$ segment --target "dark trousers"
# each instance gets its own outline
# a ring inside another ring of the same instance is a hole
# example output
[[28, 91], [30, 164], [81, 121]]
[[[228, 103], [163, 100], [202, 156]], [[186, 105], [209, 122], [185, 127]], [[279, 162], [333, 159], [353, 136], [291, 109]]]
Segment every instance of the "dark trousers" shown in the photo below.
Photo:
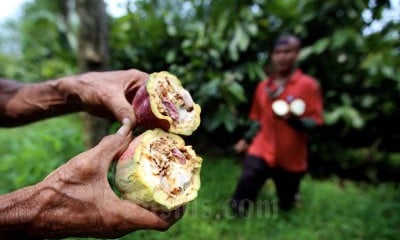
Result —
[[244, 214], [247, 210], [249, 206], [249, 202], [254, 202], [260, 190], [267, 179], [272, 178], [275, 185], [278, 198], [279, 207], [285, 210], [290, 209], [293, 205], [295, 201], [295, 197], [299, 190], [300, 182], [304, 174], [303, 172], [292, 172], [279, 168], [270, 168], [263, 159], [249, 155], [246, 155], [244, 162], [242, 174], [240, 178], [232, 199], [232, 208], [235, 213], [240, 214]]

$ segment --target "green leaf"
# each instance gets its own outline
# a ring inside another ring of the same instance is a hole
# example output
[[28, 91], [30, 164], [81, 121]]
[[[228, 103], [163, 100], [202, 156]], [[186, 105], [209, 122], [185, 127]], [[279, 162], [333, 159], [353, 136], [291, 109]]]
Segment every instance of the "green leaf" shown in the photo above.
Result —
[[329, 44], [329, 39], [327, 38], [323, 38], [319, 40], [313, 45], [313, 50], [316, 54], [320, 54], [326, 50]]
[[336, 109], [330, 112], [326, 111], [324, 114], [324, 122], [328, 125], [332, 125], [338, 122], [342, 114], [342, 108], [336, 108]]
[[218, 118], [220, 118], [223, 123], [225, 128], [228, 132], [232, 132], [234, 129], [235, 125], [233, 120], [233, 116], [228, 107], [224, 105], [220, 105], [218, 112]]
[[332, 37], [332, 43], [331, 47], [334, 49], [339, 49], [343, 47], [348, 40], [349, 38], [350, 40], [352, 36], [351, 32], [346, 29], [341, 29], [336, 31]]
[[201, 96], [218, 96], [219, 94], [219, 90], [218, 92], [220, 80], [216, 78], [210, 81], [205, 84], [202, 85], [198, 93]]
[[360, 114], [359, 113], [355, 108], [348, 106], [347, 105], [344, 109], [343, 114], [345, 116], [343, 116], [352, 127], [357, 129], [361, 129], [364, 125], [364, 121]]
[[177, 30], [175, 26], [171, 24], [168, 24], [167, 27], [167, 33], [171, 36], [176, 36], [177, 34]]
[[330, 112], [326, 112], [324, 116], [324, 119], [327, 125], [331, 125], [335, 124], [341, 120], [343, 120], [346, 124], [348, 126], [353, 128], [360, 129], [365, 126], [365, 122], [358, 110], [353, 107], [348, 105], [346, 105], [342, 106], [336, 107], [336, 109]]
[[173, 50], [171, 50], [167, 52], [166, 58], [166, 62], [171, 63], [173, 63], [175, 61], [176, 57], [176, 52]]
[[247, 31], [250, 35], [255, 36], [258, 32], [258, 26], [254, 23], [248, 23], [244, 24], [244, 25]]
[[221, 125], [223, 119], [218, 116], [218, 111], [215, 112], [211, 114], [210, 112], [204, 119], [204, 123], [203, 125], [208, 132], [212, 132], [213, 131]]
[[242, 24], [237, 24], [236, 26], [234, 35], [232, 40], [229, 45], [229, 52], [231, 57], [234, 61], [238, 60], [239, 56], [239, 51], [243, 51], [246, 50], [249, 45], [250, 41], [249, 35], [244, 31], [242, 26], [240, 25]]
[[245, 93], [243, 88], [238, 82], [234, 81], [232, 82], [231, 82], [226, 86], [229, 92], [232, 95], [240, 102], [245, 102], [246, 100], [246, 98]]
[[313, 47], [304, 47], [300, 52], [299, 57], [299, 61], [302, 61], [306, 59], [312, 54], [314, 50]]

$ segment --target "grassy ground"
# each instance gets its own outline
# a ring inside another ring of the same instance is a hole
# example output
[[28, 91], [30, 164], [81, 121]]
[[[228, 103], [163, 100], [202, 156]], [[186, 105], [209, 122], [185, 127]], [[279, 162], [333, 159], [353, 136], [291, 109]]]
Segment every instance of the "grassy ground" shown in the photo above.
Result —
[[54, 169], [78, 153], [84, 150], [83, 140], [81, 136], [82, 126], [78, 115], [68, 115], [70, 116], [61, 117], [39, 122], [21, 127], [13, 128], [0, 128], [0, 194], [14, 190], [37, 182], [42, 179]]
[[292, 239], [382, 239], [397, 239], [400, 234], [400, 192], [391, 184], [382, 184], [376, 187], [356, 184], [352, 182], [345, 182], [343, 186], [335, 179], [321, 181], [313, 179], [307, 176], [303, 182], [302, 189], [302, 206], [290, 212], [277, 211], [273, 183], [267, 182], [253, 210], [247, 219], [237, 219], [233, 218], [227, 206], [227, 201], [235, 187], [236, 181], [240, 173], [240, 166], [234, 164], [231, 159], [205, 159], [202, 170], [202, 181], [203, 185], [199, 193], [199, 197], [188, 207], [185, 217], [168, 231], [163, 233], [146, 231], [133, 233], [122, 239], [235, 239], [239, 240], [252, 239], [277, 239], [281, 240]]
[[[284, 240], [289, 239], [325, 239], [397, 239], [400, 235], [400, 195], [399, 186], [387, 183], [374, 186], [350, 181], [343, 181], [339, 179], [319, 180], [306, 176], [302, 184], [302, 206], [290, 212], [280, 212], [276, 207], [276, 201], [273, 184], [267, 182], [248, 218], [244, 219], [234, 219], [230, 212], [227, 203], [234, 189], [241, 170], [240, 164], [232, 158], [214, 158], [204, 156], [204, 160], [201, 174], [202, 184], [198, 198], [187, 207], [185, 217], [166, 232], [148, 231], [137, 231], [120, 239], [191, 239], [195, 240], [208, 239], [222, 240], [227, 239], [247, 240], [270, 239]], [[83, 151], [80, 121], [75, 115], [45, 121], [24, 127], [11, 129], [0, 129], [0, 154], [1, 158], [0, 171], [0, 193], [4, 193], [39, 181], [59, 165], [79, 152]]]

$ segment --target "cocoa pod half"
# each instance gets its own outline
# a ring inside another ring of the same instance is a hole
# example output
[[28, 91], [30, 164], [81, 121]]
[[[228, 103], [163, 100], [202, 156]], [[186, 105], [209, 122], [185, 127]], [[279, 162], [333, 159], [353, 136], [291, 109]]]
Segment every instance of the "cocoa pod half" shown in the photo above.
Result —
[[200, 124], [200, 117], [201, 107], [194, 102], [189, 92], [185, 89], [183, 87], [180, 80], [175, 76], [165, 71], [150, 74], [148, 80], [138, 90], [133, 100], [133, 107], [139, 125], [143, 126], [147, 129], [160, 128], [172, 133], [189, 136], [197, 129]]
[[155, 129], [146, 131], [133, 140], [126, 151], [121, 156], [117, 163], [116, 168], [115, 183], [123, 198], [131, 201], [145, 208], [155, 211], [168, 212], [186, 204], [196, 198], [200, 185], [200, 171], [202, 162], [202, 158], [196, 155], [191, 146], [186, 146], [184, 141], [180, 136], [166, 132], [161, 129]]

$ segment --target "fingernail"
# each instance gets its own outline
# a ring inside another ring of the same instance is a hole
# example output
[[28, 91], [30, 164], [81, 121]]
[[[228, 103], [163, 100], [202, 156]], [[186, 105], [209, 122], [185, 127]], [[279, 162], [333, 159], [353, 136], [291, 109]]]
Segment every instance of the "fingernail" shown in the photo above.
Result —
[[124, 124], [118, 129], [119, 130], [115, 133], [122, 136], [127, 136], [129, 133], [131, 129], [131, 122], [129, 118], [125, 118], [122, 120], [122, 124]]
[[122, 120], [122, 123], [123, 125], [127, 125], [131, 123], [131, 120], [129, 118], [125, 118]]

